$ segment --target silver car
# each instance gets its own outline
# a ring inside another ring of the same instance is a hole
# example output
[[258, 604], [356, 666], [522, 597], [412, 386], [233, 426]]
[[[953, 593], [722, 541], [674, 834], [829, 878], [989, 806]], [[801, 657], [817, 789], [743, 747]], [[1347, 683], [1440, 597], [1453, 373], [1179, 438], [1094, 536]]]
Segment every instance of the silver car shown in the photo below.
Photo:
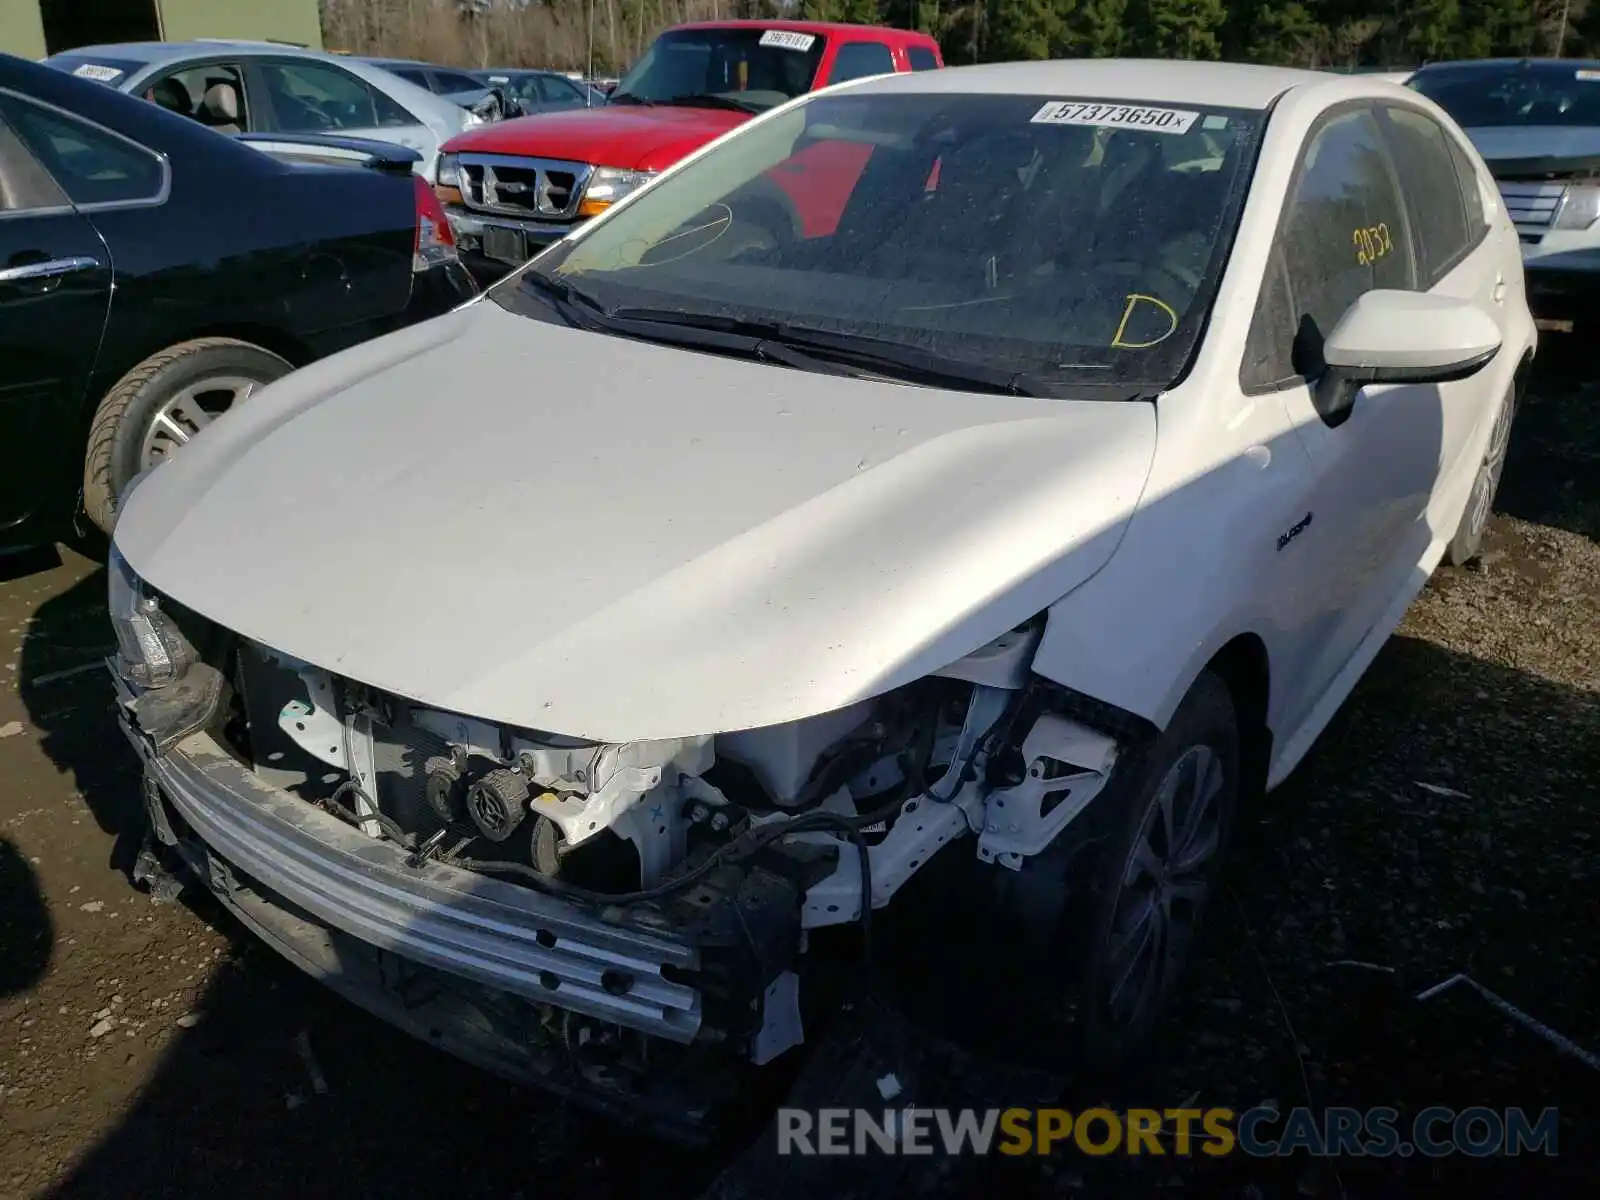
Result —
[[226, 133], [331, 133], [393, 142], [419, 151], [418, 171], [431, 181], [440, 144], [481, 121], [468, 111], [385, 70], [339, 56], [268, 42], [208, 40], [179, 43], [127, 43], [77, 48], [45, 59], [47, 65], [142, 97]]
[[504, 111], [503, 100], [495, 85], [484, 81], [467, 71], [414, 60], [368, 57], [352, 60], [379, 68], [489, 120], [498, 120]]

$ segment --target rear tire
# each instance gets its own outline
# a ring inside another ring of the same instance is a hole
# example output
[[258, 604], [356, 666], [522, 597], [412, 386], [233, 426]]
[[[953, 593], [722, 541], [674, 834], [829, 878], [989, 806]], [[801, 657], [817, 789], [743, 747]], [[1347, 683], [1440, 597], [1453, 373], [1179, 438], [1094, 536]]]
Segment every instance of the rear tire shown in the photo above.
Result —
[[181, 343], [151, 356], [129, 371], [101, 400], [91, 422], [84, 466], [83, 492], [85, 513], [99, 529], [109, 535], [114, 526], [121, 496], [131, 478], [162, 460], [213, 419], [263, 385], [288, 374], [294, 367], [283, 358], [243, 341], [225, 338], [205, 338]]
[[1520, 397], [1520, 376], [1503, 399], [1496, 416], [1484, 457], [1480, 464], [1464, 511], [1457, 529], [1446, 550], [1446, 557], [1451, 566], [1463, 567], [1478, 557], [1493, 508], [1504, 467], [1510, 439], [1511, 430]]

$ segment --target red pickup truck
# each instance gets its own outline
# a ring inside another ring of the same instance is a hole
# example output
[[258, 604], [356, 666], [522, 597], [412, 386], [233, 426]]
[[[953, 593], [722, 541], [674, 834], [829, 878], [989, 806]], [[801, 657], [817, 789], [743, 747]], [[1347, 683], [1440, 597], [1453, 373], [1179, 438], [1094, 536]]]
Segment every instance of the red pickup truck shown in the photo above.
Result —
[[943, 64], [937, 41], [925, 34], [885, 27], [782, 20], [734, 20], [679, 25], [661, 34], [601, 107], [536, 115], [478, 127], [444, 143], [438, 165], [437, 186], [464, 258], [481, 275], [496, 275], [523, 261], [688, 154], [754, 116], [802, 93], [862, 76], [940, 68]]

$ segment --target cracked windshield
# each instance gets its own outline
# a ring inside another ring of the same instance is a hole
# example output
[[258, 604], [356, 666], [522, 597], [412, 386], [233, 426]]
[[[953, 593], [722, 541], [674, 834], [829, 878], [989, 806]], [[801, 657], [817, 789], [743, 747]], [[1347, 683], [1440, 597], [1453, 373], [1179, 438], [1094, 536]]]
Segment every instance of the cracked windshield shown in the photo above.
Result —
[[1130, 395], [1168, 385], [1182, 373], [1201, 330], [1229, 246], [1256, 145], [1261, 114], [1020, 95], [868, 94], [822, 97], [750, 128], [546, 257], [495, 298], [520, 312], [551, 308], [577, 325], [631, 317], [624, 334], [648, 337], [654, 320], [681, 342], [688, 327], [767, 337], [769, 344], [872, 351], [882, 375], [911, 377], [895, 365], [914, 364], [916, 381], [989, 384], [991, 389], [1027, 393], [1108, 385]]

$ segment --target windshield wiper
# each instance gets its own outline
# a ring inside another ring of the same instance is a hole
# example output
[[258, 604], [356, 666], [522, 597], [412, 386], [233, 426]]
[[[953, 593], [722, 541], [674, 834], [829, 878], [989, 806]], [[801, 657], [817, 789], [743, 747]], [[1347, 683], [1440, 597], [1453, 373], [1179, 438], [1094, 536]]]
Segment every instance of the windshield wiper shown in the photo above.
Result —
[[538, 293], [568, 324], [589, 329], [603, 327], [606, 310], [596, 298], [566, 282], [533, 270], [524, 271], [518, 283], [522, 289]]
[[625, 307], [605, 311], [605, 320], [671, 326], [678, 330], [695, 330], [719, 336], [707, 342], [710, 348], [728, 350], [727, 336], [750, 339], [746, 351], [756, 357], [805, 370], [817, 370], [824, 366], [842, 367], [855, 376], [879, 375], [910, 383], [1022, 396], [1051, 396], [1062, 390], [1056, 382], [1029, 374], [929, 353], [892, 340], [832, 332], [799, 325], [653, 308]]
[[613, 92], [607, 99], [607, 103], [629, 105], [654, 106], [657, 102], [639, 97], [630, 93]]
[[755, 114], [762, 110], [758, 107], [723, 96], [710, 94], [684, 94], [665, 98], [654, 103], [664, 106], [681, 106], [721, 108], [748, 114]]

